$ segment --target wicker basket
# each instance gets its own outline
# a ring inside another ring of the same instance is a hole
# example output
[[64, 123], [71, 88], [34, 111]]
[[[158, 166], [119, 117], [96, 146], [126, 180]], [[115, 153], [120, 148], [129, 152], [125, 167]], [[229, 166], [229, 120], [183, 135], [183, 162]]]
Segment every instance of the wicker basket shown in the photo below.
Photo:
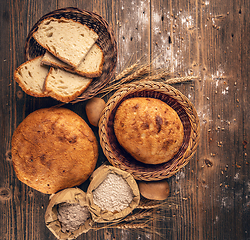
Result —
[[[178, 90], [171, 86], [160, 82], [146, 81], [141, 81], [128, 84], [116, 92], [108, 101], [99, 122], [99, 127], [100, 143], [104, 153], [107, 158], [112, 165], [130, 173], [138, 180], [150, 181], [163, 179], [171, 177], [173, 175], [186, 165], [195, 152], [198, 145], [200, 130], [199, 120], [195, 109], [191, 102]], [[136, 160], [119, 145], [114, 133], [113, 125], [115, 113], [122, 101], [134, 97], [150, 97], [159, 99], [171, 106], [178, 114], [184, 126], [184, 137], [183, 144], [177, 154], [169, 161], [165, 163], [156, 165], [144, 164]]]
[[117, 46], [113, 31], [106, 21], [102, 17], [95, 13], [84, 10], [77, 9], [77, 8], [70, 7], [56, 10], [47, 14], [40, 18], [36, 24], [31, 29], [26, 40], [25, 49], [25, 54], [26, 60], [30, 60], [37, 56], [43, 55], [46, 50], [38, 44], [32, 36], [32, 35], [37, 29], [42, 20], [50, 17], [59, 18], [63, 17], [68, 19], [72, 19], [83, 24], [85, 24], [90, 28], [94, 30], [99, 36], [97, 43], [103, 51], [104, 55], [104, 62], [102, 75], [98, 78], [94, 78], [91, 84], [84, 93], [73, 101], [73, 103], [89, 99], [98, 94], [98, 91], [106, 85], [113, 76], [115, 69], [117, 61]]

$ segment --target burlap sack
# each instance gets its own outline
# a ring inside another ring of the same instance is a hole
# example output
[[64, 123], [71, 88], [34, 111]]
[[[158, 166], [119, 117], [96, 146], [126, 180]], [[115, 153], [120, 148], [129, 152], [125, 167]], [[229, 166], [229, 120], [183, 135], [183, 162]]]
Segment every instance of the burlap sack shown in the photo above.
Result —
[[[87, 191], [86, 199], [94, 222], [103, 223], [113, 222], [121, 220], [123, 218], [133, 211], [139, 204], [140, 200], [140, 194], [137, 183], [131, 174], [127, 172], [121, 170], [112, 166], [107, 165], [103, 165], [94, 171], [90, 178], [91, 181]], [[109, 173], [114, 173], [121, 176], [128, 184], [130, 187], [132, 191], [133, 195], [133, 199], [129, 206], [123, 210], [119, 212], [113, 212], [115, 213], [105, 210], [106, 211], [103, 210], [93, 202], [93, 191], [102, 183]]]
[[65, 233], [61, 231], [61, 225], [58, 219], [57, 214], [57, 205], [61, 203], [72, 203], [70, 204], [76, 203], [81, 205], [82, 206], [88, 206], [86, 200], [86, 193], [81, 190], [77, 188], [69, 188], [61, 191], [52, 196], [50, 200], [49, 204], [46, 210], [45, 217], [45, 221], [46, 225], [55, 236], [59, 239], [73, 239], [77, 238], [80, 234], [85, 233], [90, 229], [93, 222], [94, 221], [90, 218], [89, 218], [85, 221], [84, 225], [82, 225], [76, 230], [72, 232], [65, 232]]

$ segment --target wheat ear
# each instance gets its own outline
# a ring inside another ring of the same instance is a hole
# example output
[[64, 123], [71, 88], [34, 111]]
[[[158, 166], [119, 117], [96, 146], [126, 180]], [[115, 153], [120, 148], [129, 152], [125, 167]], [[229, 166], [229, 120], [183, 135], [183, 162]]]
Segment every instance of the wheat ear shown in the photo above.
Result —
[[133, 229], [146, 228], [148, 227], [147, 222], [143, 222], [145, 223], [120, 223], [115, 226], [116, 228], [121, 229], [131, 229], [131, 228]]
[[116, 78], [109, 82], [111, 83], [116, 82], [120, 80], [125, 77], [135, 69], [138, 65], [137, 61], [136, 63], [135, 63], [131, 66], [125, 69], [115, 77]]
[[193, 79], [197, 79], [199, 77], [195, 76], [185, 76], [187, 77], [173, 78], [172, 78], [165, 80], [165, 83], [170, 84], [174, 84], [183, 82], [192, 81]]
[[143, 210], [136, 213], [134, 213], [130, 215], [129, 215], [125, 218], [121, 221], [125, 221], [127, 222], [132, 221], [139, 220], [143, 218], [145, 218], [151, 216], [153, 212], [152, 209], [150, 209], [148, 210], [143, 211]]
[[109, 86], [108, 86], [100, 91], [99, 93], [108, 93], [115, 90], [119, 88], [124, 84], [132, 81], [138, 79], [140, 79], [142, 76], [150, 74], [150, 67], [151, 66], [147, 65], [140, 68], [133, 73], [129, 75], [128, 76], [121, 79], [120, 81], [113, 84]]

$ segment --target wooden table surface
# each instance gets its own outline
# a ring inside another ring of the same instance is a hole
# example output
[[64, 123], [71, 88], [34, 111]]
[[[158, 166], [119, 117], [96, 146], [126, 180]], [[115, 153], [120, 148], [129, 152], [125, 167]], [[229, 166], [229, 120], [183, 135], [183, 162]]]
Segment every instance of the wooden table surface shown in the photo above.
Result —
[[[56, 9], [70, 6], [95, 12], [104, 17], [113, 28], [117, 40], [118, 56], [117, 73], [126, 66], [131, 56], [138, 58], [146, 55], [149, 60], [157, 57], [156, 67], [169, 67], [175, 76], [199, 75], [199, 78], [191, 82], [173, 85], [188, 97], [195, 107], [200, 118], [201, 134], [200, 144], [196, 153], [188, 165], [168, 180], [170, 185], [169, 207], [163, 210], [154, 212], [154, 221], [148, 232], [138, 229], [104, 229], [96, 231], [91, 230], [77, 239], [105, 239], [110, 240], [145, 239], [188, 239], [200, 240], [204, 239], [235, 240], [250, 239], [250, 110], [249, 106], [250, 98], [249, 74], [250, 64], [250, 1], [222, 0], [125, 0], [31, 0], [2, 0], [0, 4], [0, 93], [0, 154], [0, 239], [35, 240], [56, 239], [45, 225], [44, 215], [50, 197], [32, 189], [20, 182], [15, 175], [11, 160], [11, 138], [15, 129], [28, 114], [38, 109], [55, 105], [56, 101], [49, 98], [36, 98], [25, 94], [13, 79], [13, 71], [25, 61], [24, 54], [24, 45], [28, 32], [41, 16]], [[85, 119], [85, 101], [67, 106]], [[100, 153], [99, 164], [106, 160], [104, 155]], [[93, 131], [98, 135], [98, 128], [92, 127]]]

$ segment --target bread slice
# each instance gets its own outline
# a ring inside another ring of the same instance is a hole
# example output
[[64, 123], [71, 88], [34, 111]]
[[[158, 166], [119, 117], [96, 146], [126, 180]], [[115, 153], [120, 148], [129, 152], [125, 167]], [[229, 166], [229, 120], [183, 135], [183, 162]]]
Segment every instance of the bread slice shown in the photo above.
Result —
[[80, 75], [92, 78], [94, 77], [98, 77], [101, 75], [104, 61], [104, 55], [102, 49], [96, 44], [94, 44], [94, 45], [90, 50], [84, 59], [77, 68], [73, 68], [73, 67], [65, 63], [47, 51], [46, 52], [42, 60], [42, 64], [51, 66], [56, 67], [58, 67], [70, 72], [79, 74]]
[[68, 19], [63, 18], [57, 19], [52, 17], [44, 20], [41, 22], [37, 30], [33, 34], [34, 39], [43, 47], [61, 60], [72, 66], [76, 68], [84, 58], [95, 42], [98, 38], [98, 34], [91, 29], [84, 25], [78, 22]]
[[90, 84], [92, 80], [91, 78], [88, 78], [62, 70], [58, 68], [54, 68], [52, 66], [46, 78], [45, 83], [45, 93], [49, 96], [58, 100], [62, 102], [69, 102], [73, 100], [83, 92]]
[[44, 92], [44, 83], [47, 75], [49, 71], [49, 67], [41, 65], [42, 56], [40, 56], [35, 58], [24, 63], [17, 68], [14, 73], [14, 80], [17, 82], [24, 92], [32, 96], [37, 97], [45, 97], [46, 95]]

